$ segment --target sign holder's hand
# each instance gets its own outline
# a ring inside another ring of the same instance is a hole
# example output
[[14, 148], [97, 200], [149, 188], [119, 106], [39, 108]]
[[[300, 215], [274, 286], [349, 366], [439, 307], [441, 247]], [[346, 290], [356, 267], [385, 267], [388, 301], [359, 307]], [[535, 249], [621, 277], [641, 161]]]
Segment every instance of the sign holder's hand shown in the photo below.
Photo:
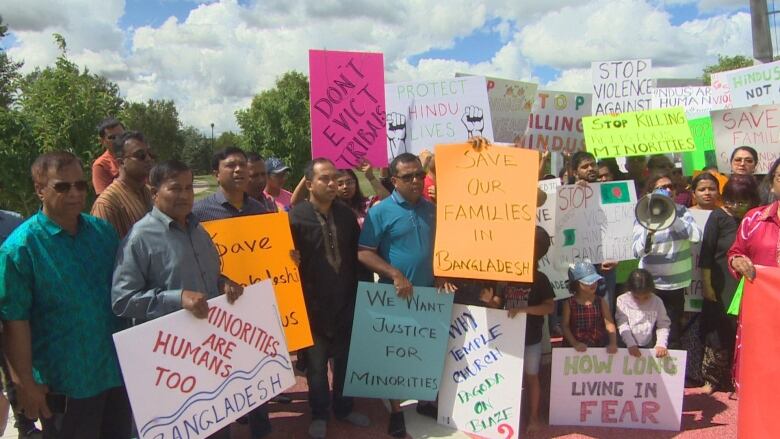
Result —
[[226, 279], [223, 285], [223, 292], [227, 297], [228, 303], [233, 304], [243, 293], [244, 287], [229, 279]]
[[662, 358], [667, 356], [668, 354], [668, 350], [666, 347], [662, 346], [656, 346], [655, 349], [655, 354], [657, 358]]
[[628, 348], [628, 351], [631, 356], [636, 357], [641, 357], [641, 352], [638, 346], [635, 345]]
[[46, 397], [49, 392], [48, 386], [34, 382], [24, 384], [16, 384], [17, 398], [18, 398], [19, 412], [29, 419], [43, 418], [47, 419], [52, 417], [52, 413], [46, 401]]
[[392, 277], [392, 279], [398, 296], [404, 299], [410, 298], [413, 293], [413, 286], [411, 282], [399, 271]]
[[197, 318], [202, 319], [208, 317], [208, 305], [206, 295], [202, 293], [190, 290], [183, 290], [181, 296], [181, 302], [182, 308], [189, 311]]
[[731, 265], [734, 270], [741, 274], [745, 277], [750, 281], [754, 279], [756, 275], [756, 271], [754, 266], [751, 260], [746, 256], [738, 256], [733, 258], [732, 257]]

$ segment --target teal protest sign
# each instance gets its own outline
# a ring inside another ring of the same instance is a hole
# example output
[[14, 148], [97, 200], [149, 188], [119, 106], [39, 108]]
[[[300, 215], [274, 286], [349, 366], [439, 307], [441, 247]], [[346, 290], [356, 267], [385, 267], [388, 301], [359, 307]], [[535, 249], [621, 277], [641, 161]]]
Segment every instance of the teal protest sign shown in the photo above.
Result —
[[440, 386], [449, 334], [450, 322], [453, 304], [453, 295], [440, 293], [434, 288], [414, 287], [414, 295], [409, 299], [403, 299], [397, 296], [394, 286], [390, 284], [360, 282], [358, 287], [350, 351], [345, 379], [344, 394], [349, 396], [402, 399], [434, 400]]

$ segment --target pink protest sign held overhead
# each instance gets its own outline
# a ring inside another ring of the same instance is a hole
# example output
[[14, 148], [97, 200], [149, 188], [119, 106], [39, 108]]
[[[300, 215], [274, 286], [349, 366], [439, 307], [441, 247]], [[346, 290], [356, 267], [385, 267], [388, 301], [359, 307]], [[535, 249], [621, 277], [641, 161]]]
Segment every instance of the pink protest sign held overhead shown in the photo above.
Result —
[[312, 158], [325, 157], [330, 159], [341, 169], [356, 167], [364, 158], [375, 167], [383, 167], [387, 165], [383, 57], [382, 53], [374, 53], [309, 50], [312, 151]]

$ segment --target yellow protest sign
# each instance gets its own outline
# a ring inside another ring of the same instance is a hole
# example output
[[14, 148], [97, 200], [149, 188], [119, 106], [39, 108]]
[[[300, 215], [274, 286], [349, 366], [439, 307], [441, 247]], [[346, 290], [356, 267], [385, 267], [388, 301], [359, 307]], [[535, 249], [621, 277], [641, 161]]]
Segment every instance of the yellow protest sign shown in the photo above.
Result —
[[487, 146], [478, 151], [469, 144], [437, 145], [435, 152], [436, 167], [437, 215], [434, 257], [434, 274], [438, 276], [528, 282], [532, 281], [539, 151], [509, 147]]
[[678, 107], [634, 112], [629, 112], [616, 115], [592, 116], [583, 118], [583, 124], [585, 140], [587, 151], [593, 154], [597, 160], [603, 158], [669, 153], [690, 152], [695, 150], [696, 146], [683, 108]]
[[281, 213], [245, 216], [201, 223], [214, 241], [220, 256], [222, 273], [234, 281], [246, 286], [268, 279], [272, 280], [287, 343], [288, 349], [292, 351], [309, 346], [313, 344], [298, 268], [289, 254], [294, 247], [287, 214]]

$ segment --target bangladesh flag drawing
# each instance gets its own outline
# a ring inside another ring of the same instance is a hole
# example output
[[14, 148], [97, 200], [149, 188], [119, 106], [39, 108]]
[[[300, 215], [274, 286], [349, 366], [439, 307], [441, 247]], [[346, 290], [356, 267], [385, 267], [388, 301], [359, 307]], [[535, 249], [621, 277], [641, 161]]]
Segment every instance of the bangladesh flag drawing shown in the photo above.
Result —
[[629, 182], [621, 181], [622, 182], [602, 183], [601, 186], [601, 204], [613, 204], [630, 202], [630, 193], [628, 187]]

